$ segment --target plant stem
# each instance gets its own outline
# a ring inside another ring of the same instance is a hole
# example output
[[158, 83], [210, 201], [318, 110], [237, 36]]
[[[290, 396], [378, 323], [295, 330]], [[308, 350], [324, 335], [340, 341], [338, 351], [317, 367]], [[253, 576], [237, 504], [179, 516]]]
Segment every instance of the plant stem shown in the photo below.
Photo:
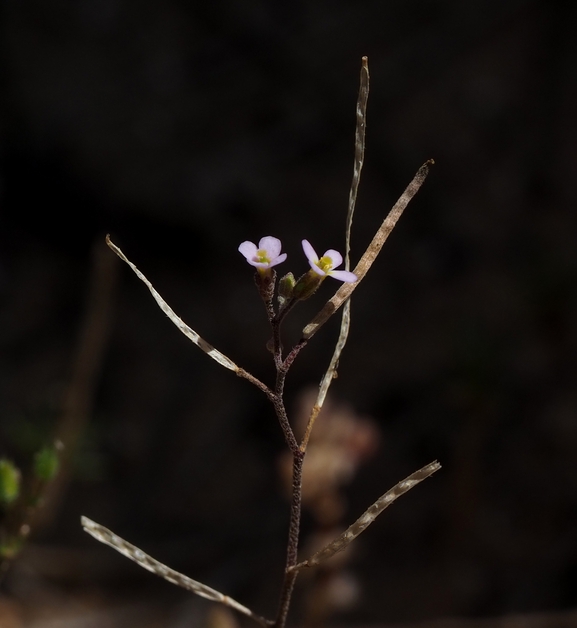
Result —
[[[274, 408], [285, 438], [287, 445], [294, 456], [298, 456], [300, 449], [289, 421], [281, 394], [274, 394], [268, 397], [273, 404]], [[293, 492], [294, 490], [294, 477], [293, 479]]]
[[290, 352], [285, 360], [282, 355], [281, 325], [286, 315], [296, 303], [297, 299], [292, 298], [276, 316], [271, 316], [270, 309], [268, 313], [273, 335], [273, 349], [274, 361], [277, 373], [274, 392], [270, 391], [266, 393], [273, 405], [287, 444], [293, 456], [292, 483], [292, 490], [285, 573], [280, 595], [277, 617], [270, 625], [274, 628], [284, 628], [290, 606], [294, 585], [299, 571], [293, 568], [297, 565], [300, 524], [302, 505], [302, 474], [305, 451], [300, 448], [289, 421], [283, 398], [284, 386], [287, 373], [295, 358], [308, 341], [302, 339]]
[[308, 342], [308, 338], [302, 338], [293, 348], [289, 353], [285, 359], [282, 365], [282, 370], [286, 376], [286, 374], [290, 367], [301, 350], [306, 346]]
[[302, 472], [305, 452], [301, 452], [297, 446], [297, 450], [293, 452], [293, 480], [291, 506], [286, 562], [285, 574], [280, 597], [277, 616], [273, 624], [273, 628], [284, 628], [298, 571], [292, 569], [297, 563], [298, 546], [301, 512], [302, 480]]

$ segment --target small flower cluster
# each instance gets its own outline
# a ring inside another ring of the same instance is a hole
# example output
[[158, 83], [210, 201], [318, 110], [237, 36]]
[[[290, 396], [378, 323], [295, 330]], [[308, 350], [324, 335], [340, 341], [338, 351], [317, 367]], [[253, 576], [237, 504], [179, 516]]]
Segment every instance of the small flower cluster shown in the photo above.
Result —
[[[261, 271], [271, 268], [285, 261], [287, 257], [286, 253], [281, 254], [282, 245], [280, 240], [271, 236], [266, 236], [260, 240], [258, 246], [252, 242], [246, 241], [240, 244], [238, 250], [245, 258], [249, 264]], [[344, 282], [354, 283], [357, 279], [354, 273], [344, 270], [333, 270], [341, 265], [343, 260], [342, 256], [337, 250], [328, 249], [320, 259], [308, 240], [302, 240], [302, 246], [312, 270], [321, 277], [331, 276]]]
[[[289, 273], [280, 279], [279, 292], [279, 302], [282, 310], [289, 302], [294, 302], [306, 299], [316, 291], [324, 279], [329, 276], [344, 282], [353, 283], [357, 280], [357, 276], [352, 272], [345, 270], [334, 270], [343, 263], [342, 255], [337, 251], [329, 248], [320, 259], [308, 240], [302, 240], [302, 247], [311, 269], [295, 281], [293, 274]], [[286, 260], [287, 254], [281, 254], [282, 245], [280, 240], [271, 236], [266, 236], [260, 240], [258, 246], [252, 242], [248, 241], [241, 243], [238, 249], [250, 265], [256, 268], [255, 280], [265, 302], [270, 304], [276, 276], [272, 268]]]

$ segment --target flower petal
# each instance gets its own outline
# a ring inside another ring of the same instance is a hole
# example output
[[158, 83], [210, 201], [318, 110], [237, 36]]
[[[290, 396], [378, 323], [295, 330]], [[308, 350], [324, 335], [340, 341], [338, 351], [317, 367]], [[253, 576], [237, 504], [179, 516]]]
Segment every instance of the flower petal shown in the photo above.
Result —
[[327, 250], [324, 254], [324, 257], [330, 257], [332, 261], [332, 265], [334, 269], [335, 268], [342, 264], [343, 259], [341, 254], [338, 251], [330, 249], [331, 250]]
[[321, 276], [326, 276], [327, 274], [325, 271], [320, 268], [317, 264], [311, 263], [310, 262], [311, 269], [317, 274]]
[[239, 245], [238, 250], [248, 261], [252, 261], [255, 256], [257, 251], [257, 246], [252, 242], [248, 241], [244, 241]]
[[306, 240], [302, 240], [302, 244], [303, 250], [311, 266], [316, 265], [319, 259], [314, 249], [310, 243]]
[[328, 274], [332, 277], [341, 281], [349, 283], [353, 283], [357, 281], [358, 277], [353, 273], [348, 271], [342, 270], [338, 270], [336, 271], [332, 271]]
[[270, 236], [264, 236], [259, 242], [259, 249], [263, 249], [267, 252], [268, 256], [271, 260], [279, 256], [282, 246], [281, 241], [277, 238]]
[[275, 258], [270, 262], [269, 267], [272, 267], [277, 265], [285, 261], [287, 257], [287, 253], [283, 253]]

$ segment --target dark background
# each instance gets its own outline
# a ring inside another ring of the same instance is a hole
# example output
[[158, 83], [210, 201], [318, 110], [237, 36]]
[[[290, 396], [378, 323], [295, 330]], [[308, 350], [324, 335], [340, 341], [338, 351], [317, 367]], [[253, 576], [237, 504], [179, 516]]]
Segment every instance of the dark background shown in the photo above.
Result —
[[[353, 233], [353, 261], [359, 258], [381, 220], [426, 158], [437, 162], [353, 300], [353, 328], [332, 390], [336, 398], [377, 421], [381, 432], [379, 452], [362, 466], [347, 490], [349, 522], [382, 492], [417, 468], [438, 457], [444, 469], [394, 505], [361, 539], [349, 565], [362, 595], [340, 622], [383, 622], [557, 611], [577, 603], [577, 466], [576, 313], [577, 5], [527, 0], [306, 2], [141, 0], [7, 1], [2, 3], [0, 286], [0, 451], [25, 466], [38, 442], [71, 428], [76, 458], [32, 543], [6, 584], [9, 595], [33, 605], [30, 588], [80, 592], [96, 586], [122, 597], [148, 592], [150, 605], [173, 590], [81, 533], [79, 517], [87, 514], [171, 565], [271, 615], [282, 569], [288, 510], [275, 469], [283, 438], [263, 395], [213, 362], [176, 331], [129, 269], [94, 248], [108, 232], [186, 322], [239, 364], [269, 382], [273, 375], [265, 316], [237, 244], [270, 234], [281, 238], [289, 259], [280, 269], [298, 274], [307, 268], [299, 243], [305, 237], [319, 250], [340, 248], [352, 169], [355, 111], [361, 55], [368, 55], [371, 74], [366, 158]], [[328, 361], [337, 328], [333, 320], [302, 353], [288, 379], [288, 405], [306, 387], [317, 383]], [[319, 294], [296, 311], [287, 329], [288, 343], [337, 286], [328, 279]], [[101, 329], [89, 315], [100, 307], [111, 316]], [[81, 354], [83, 332], [95, 342]]]

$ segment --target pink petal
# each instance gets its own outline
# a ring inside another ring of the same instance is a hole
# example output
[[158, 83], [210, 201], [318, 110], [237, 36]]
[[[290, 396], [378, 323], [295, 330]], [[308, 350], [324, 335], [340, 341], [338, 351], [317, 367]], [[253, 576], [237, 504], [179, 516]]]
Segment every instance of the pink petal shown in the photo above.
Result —
[[248, 260], [246, 261], [250, 261], [256, 256], [257, 248], [255, 244], [249, 241], [244, 241], [239, 245], [238, 249], [241, 254]]
[[302, 244], [303, 250], [312, 268], [319, 259], [315, 251], [310, 243], [306, 240], [302, 240]]
[[287, 253], [284, 253], [271, 260], [271, 264], [270, 262], [269, 267], [272, 267], [277, 265], [285, 261], [287, 257]]
[[325, 276], [328, 274], [324, 271], [320, 268], [320, 267], [313, 263], [310, 263], [311, 268], [313, 271], [321, 276]]
[[267, 252], [268, 256], [271, 260], [279, 256], [282, 246], [281, 241], [277, 238], [270, 236], [264, 236], [259, 242], [259, 249], [263, 249]]
[[356, 282], [358, 278], [354, 273], [348, 271], [342, 270], [330, 271], [330, 276], [347, 283], [352, 283]]
[[343, 260], [342, 256], [338, 251], [334, 250], [330, 249], [332, 250], [327, 250], [324, 254], [324, 256], [328, 257], [332, 260], [332, 264], [333, 268], [337, 267], [341, 265]]

